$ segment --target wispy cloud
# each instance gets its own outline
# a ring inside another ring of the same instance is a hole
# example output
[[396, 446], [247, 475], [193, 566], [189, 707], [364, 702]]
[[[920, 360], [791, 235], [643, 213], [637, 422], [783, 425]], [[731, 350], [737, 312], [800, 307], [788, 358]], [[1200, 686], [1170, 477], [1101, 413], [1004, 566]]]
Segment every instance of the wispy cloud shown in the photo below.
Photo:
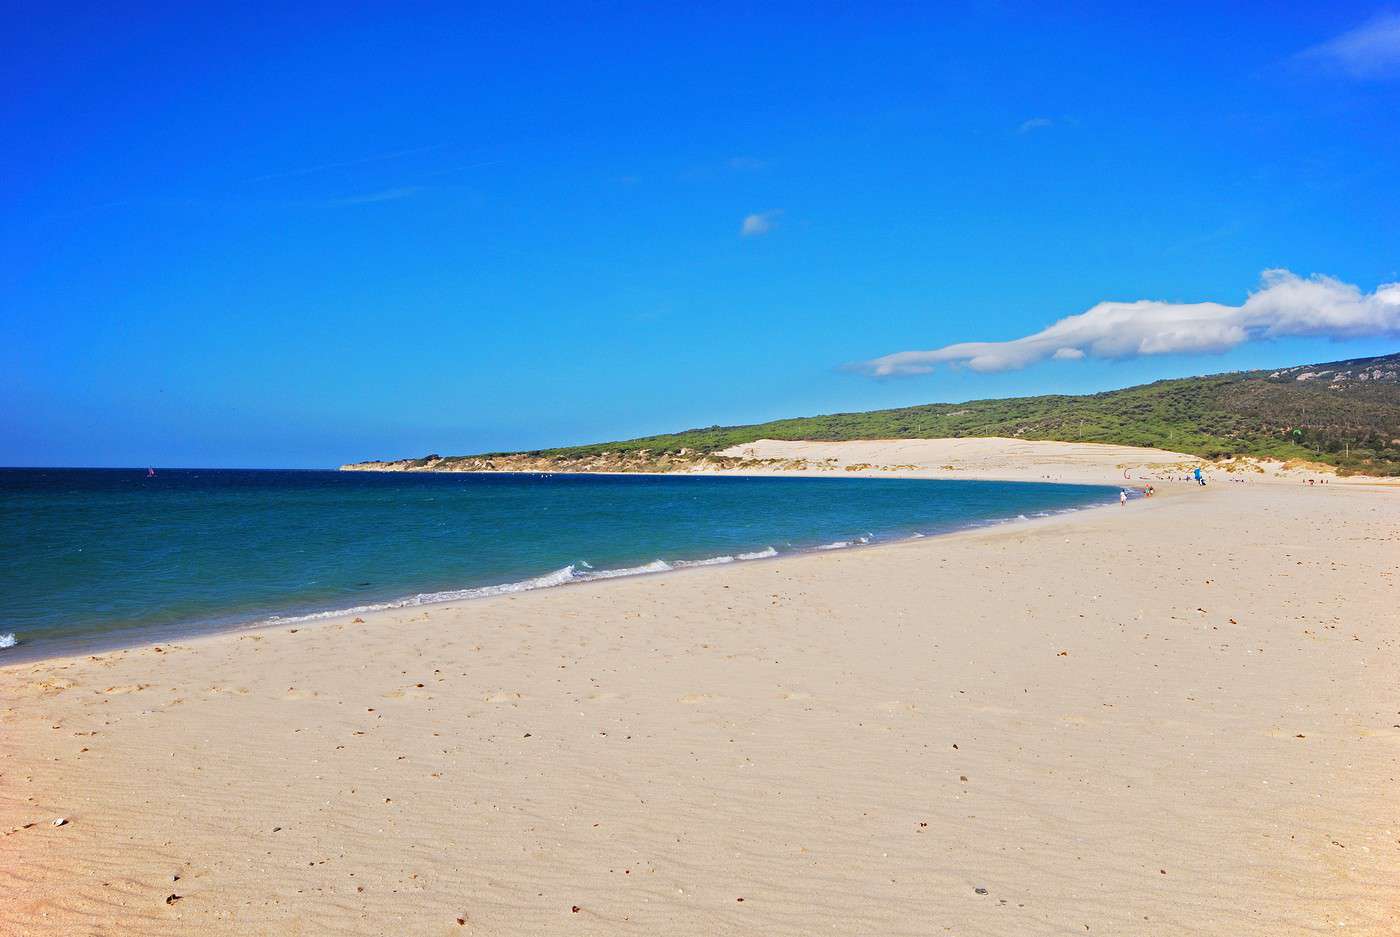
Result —
[[492, 166], [499, 165], [506, 161], [497, 159], [448, 166], [433, 170], [413, 174], [419, 178], [430, 178]]
[[737, 172], [757, 171], [767, 168], [769, 164], [767, 160], [762, 159], [750, 156], [736, 156], [730, 158], [727, 162], [728, 168]]
[[1354, 78], [1365, 79], [1400, 76], [1400, 13], [1386, 13], [1378, 16], [1360, 26], [1304, 51], [1297, 57], [1299, 61], [1342, 73]]
[[740, 232], [741, 237], [751, 237], [764, 235], [773, 230], [782, 212], [781, 210], [771, 210], [763, 212], [749, 214], [742, 221]]
[[1024, 134], [1040, 129], [1049, 128], [1055, 123], [1051, 118], [1042, 116], [1036, 116], [1023, 121], [1017, 129], [1017, 133]]
[[349, 160], [325, 163], [312, 166], [270, 173], [251, 178], [248, 182], [255, 183], [314, 174], [337, 169], [356, 167], [368, 164], [398, 159], [413, 155], [444, 149], [448, 144], [435, 144], [425, 146], [380, 153]]
[[333, 206], [341, 206], [376, 203], [400, 200], [411, 197], [423, 189], [419, 186], [405, 186], [329, 200], [326, 204]]
[[1260, 288], [1238, 306], [1210, 302], [1172, 303], [1148, 300], [1100, 303], [1085, 312], [1059, 320], [1042, 331], [1009, 341], [959, 343], [928, 351], [901, 351], [852, 366], [875, 377], [929, 373], [939, 364], [964, 365], [976, 371], [990, 372], [1020, 369], [1043, 360], [1116, 359], [1175, 353], [1219, 353], [1251, 340], [1288, 336], [1322, 336], [1337, 339], [1371, 336], [1400, 336], [1400, 282], [1382, 285], [1370, 294], [1328, 276], [1301, 277], [1283, 269], [1264, 271]]

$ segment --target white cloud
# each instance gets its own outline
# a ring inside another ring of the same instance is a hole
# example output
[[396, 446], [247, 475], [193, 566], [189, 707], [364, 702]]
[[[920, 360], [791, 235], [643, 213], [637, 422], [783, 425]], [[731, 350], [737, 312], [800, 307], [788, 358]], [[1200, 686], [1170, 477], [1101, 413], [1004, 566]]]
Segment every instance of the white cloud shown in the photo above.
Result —
[[1041, 116], [1028, 119], [1022, 122], [1018, 128], [1018, 133], [1023, 134], [1039, 129], [1047, 128], [1053, 125], [1053, 119], [1046, 117]]
[[1376, 78], [1400, 74], [1400, 12], [1377, 16], [1365, 24], [1301, 53], [1299, 59], [1340, 71], [1354, 78]]
[[1300, 277], [1284, 269], [1264, 271], [1261, 286], [1238, 307], [1214, 302], [1172, 303], [1148, 300], [1100, 303], [1085, 312], [1061, 319], [1042, 331], [1010, 341], [959, 343], [928, 351], [903, 351], [860, 363], [854, 367], [876, 377], [928, 373], [940, 364], [961, 364], [978, 371], [1016, 370], [1047, 359], [1076, 360], [1086, 357], [1113, 359], [1176, 353], [1220, 353], [1250, 340], [1289, 336], [1322, 336], [1337, 339], [1371, 336], [1400, 336], [1400, 282], [1382, 285], [1368, 295], [1355, 286], [1324, 276]]
[[764, 212], [749, 214], [742, 221], [740, 233], [742, 237], [760, 236], [768, 233], [776, 226], [778, 217], [782, 214], [781, 210], [771, 210]]

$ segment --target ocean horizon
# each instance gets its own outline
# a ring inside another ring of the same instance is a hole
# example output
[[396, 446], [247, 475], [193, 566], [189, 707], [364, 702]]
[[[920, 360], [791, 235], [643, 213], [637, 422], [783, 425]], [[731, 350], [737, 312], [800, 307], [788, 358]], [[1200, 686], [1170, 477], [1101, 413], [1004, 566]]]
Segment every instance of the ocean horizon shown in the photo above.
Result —
[[0, 582], [8, 598], [8, 616], [0, 626], [0, 663], [265, 623], [283, 624], [347, 614], [514, 593], [569, 584], [884, 543], [1112, 503], [1119, 489], [1113, 486], [960, 480], [661, 475], [589, 475], [344, 473], [331, 470], [223, 469], [93, 469], [0, 469], [0, 545], [7, 556]]

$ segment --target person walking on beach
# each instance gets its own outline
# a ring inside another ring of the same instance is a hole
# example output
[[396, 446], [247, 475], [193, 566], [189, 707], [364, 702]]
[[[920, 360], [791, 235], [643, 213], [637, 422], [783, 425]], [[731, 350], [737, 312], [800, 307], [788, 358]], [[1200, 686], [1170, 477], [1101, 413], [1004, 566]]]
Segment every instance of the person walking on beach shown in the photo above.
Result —
[[1194, 480], [1201, 486], [1205, 486], [1206, 483], [1201, 469], [1198, 465], [1194, 470]]
[[1126, 490], [1120, 490], [1120, 506], [1126, 506], [1127, 500], [1127, 495]]

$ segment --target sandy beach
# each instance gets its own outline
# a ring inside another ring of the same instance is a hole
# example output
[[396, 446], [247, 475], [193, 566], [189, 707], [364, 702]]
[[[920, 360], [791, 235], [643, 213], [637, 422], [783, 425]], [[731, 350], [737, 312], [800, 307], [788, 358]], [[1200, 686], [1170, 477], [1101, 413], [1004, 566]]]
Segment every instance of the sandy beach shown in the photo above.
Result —
[[[1263, 935], [1400, 933], [1400, 703], [1396, 702], [1400, 488], [1359, 485], [1309, 486], [1290, 483], [1163, 486], [1158, 498], [1078, 514], [886, 546], [739, 564], [246, 632], [0, 668], [0, 932], [8, 934], [272, 934]], [[1122, 453], [1089, 459], [1062, 480], [1121, 480]], [[1015, 469], [1029, 479], [1053, 472], [1036, 463]], [[848, 463], [880, 461], [850, 450]]]

